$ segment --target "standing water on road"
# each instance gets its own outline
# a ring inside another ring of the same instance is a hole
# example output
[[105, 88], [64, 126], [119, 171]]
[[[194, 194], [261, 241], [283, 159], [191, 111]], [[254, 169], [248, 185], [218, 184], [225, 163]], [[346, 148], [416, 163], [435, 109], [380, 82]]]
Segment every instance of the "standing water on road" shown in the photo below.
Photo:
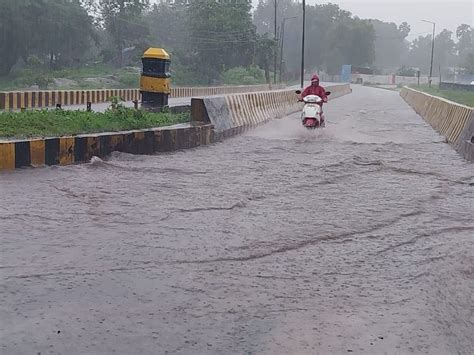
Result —
[[113, 154], [107, 161], [95, 160], [92, 164], [19, 170], [0, 175], [1, 295], [1, 354], [224, 354], [339, 354], [351, 352], [362, 354], [474, 354], [473, 276], [474, 272], [474, 170], [394, 92], [355, 86], [353, 93], [326, 104], [327, 129], [314, 132], [304, 131], [297, 115], [274, 121], [245, 134], [214, 145], [177, 153], [148, 156]]

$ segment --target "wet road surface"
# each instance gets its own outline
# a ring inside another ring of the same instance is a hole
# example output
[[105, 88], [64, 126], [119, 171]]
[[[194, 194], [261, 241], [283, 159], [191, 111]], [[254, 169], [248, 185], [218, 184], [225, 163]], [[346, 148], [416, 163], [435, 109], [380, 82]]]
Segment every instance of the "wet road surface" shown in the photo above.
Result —
[[348, 354], [474, 354], [474, 280], [474, 225], [473, 216], [474, 168], [457, 155], [454, 150], [402, 101], [396, 92], [354, 86], [354, 92], [325, 106], [329, 125], [324, 131], [305, 132], [295, 115], [269, 123], [249, 133], [212, 146], [157, 156], [114, 154], [108, 161], [74, 166], [20, 170], [0, 175], [1, 295], [1, 354]]

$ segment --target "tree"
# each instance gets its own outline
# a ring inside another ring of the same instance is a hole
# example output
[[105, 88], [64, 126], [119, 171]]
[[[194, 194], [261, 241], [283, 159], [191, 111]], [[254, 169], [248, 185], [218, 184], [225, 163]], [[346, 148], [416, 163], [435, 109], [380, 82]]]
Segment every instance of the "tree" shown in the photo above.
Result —
[[474, 53], [470, 52], [466, 57], [466, 58], [465, 62], [461, 63], [463, 64], [465, 74], [474, 75]]
[[184, 50], [189, 44], [189, 30], [188, 7], [186, 2], [174, 1], [176, 2], [162, 2], [158, 4], [154, 4], [151, 11], [146, 16], [153, 44], [159, 47], [163, 47], [172, 52], [176, 50]]
[[[271, 34], [273, 37], [274, 31], [274, 0], [260, 0], [253, 15], [253, 21], [256, 27], [258, 33], [262, 34], [267, 33]], [[293, 0], [277, 0], [277, 31], [282, 19], [285, 17], [301, 16], [301, 6]], [[285, 25], [285, 26], [289, 25], [291, 21]], [[297, 20], [292, 21], [297, 23]]]
[[[373, 27], [369, 22], [352, 17], [351, 13], [342, 9], [338, 5], [330, 4], [306, 6], [306, 40], [305, 61], [306, 67], [312, 70], [325, 69], [332, 74], [339, 73], [342, 64], [372, 65], [374, 57], [374, 49], [373, 45], [374, 39]], [[285, 24], [285, 44], [283, 56], [290, 72], [299, 72], [301, 47], [301, 22], [296, 19]], [[254, 22], [259, 33], [273, 32], [274, 0], [260, 0], [254, 15]], [[301, 6], [296, 1], [288, 0], [279, 0], [277, 10], [277, 19], [295, 16], [301, 19]]]
[[375, 55], [375, 31], [370, 21], [356, 18], [351, 21], [351, 31], [350, 29], [351, 37], [350, 42], [347, 44], [348, 48], [348, 63], [358, 66], [365, 66], [370, 67], [374, 63]]
[[428, 35], [426, 36], [420, 36], [412, 41], [408, 58], [407, 62], [412, 66], [417, 67], [424, 73], [428, 73], [430, 66], [430, 60], [432, 40], [432, 35]]
[[257, 64], [264, 70], [266, 83], [270, 84], [271, 80], [270, 75], [270, 66], [273, 61], [273, 57], [276, 44], [275, 40], [267, 33], [261, 35], [257, 35], [257, 52], [256, 50], [257, 58]]
[[119, 67], [123, 67], [123, 50], [128, 46], [132, 46], [142, 42], [144, 38], [148, 35], [149, 31], [143, 16], [145, 12], [149, 7], [149, 0], [99, 0], [98, 7], [99, 5], [100, 19], [113, 42], [113, 46], [116, 52], [116, 62]]
[[90, 46], [95, 37], [92, 21], [87, 12], [78, 1], [72, 0], [43, 0], [28, 9], [28, 14], [31, 18], [34, 25], [34, 36], [37, 37], [36, 43], [40, 43], [36, 50], [37, 54], [46, 54], [49, 58], [49, 64], [50, 68], [55, 68], [63, 66], [70, 66], [81, 61], [80, 59]]
[[22, 10], [23, 6], [15, 0], [6, 0], [1, 2], [0, 3], [0, 32], [1, 36], [0, 41], [0, 76], [7, 75], [18, 60], [25, 50], [25, 41], [28, 37], [28, 30], [24, 27], [25, 25], [24, 21], [22, 21]]
[[457, 27], [456, 36], [458, 40], [457, 47], [456, 46], [458, 53], [459, 57], [460, 64], [465, 64], [468, 59], [470, 54], [474, 54], [474, 37], [473, 28], [467, 24], [463, 24]]
[[350, 64], [358, 66], [369, 66], [373, 63], [374, 53], [374, 31], [372, 25], [367, 21], [349, 18], [333, 25], [329, 32], [327, 39], [327, 46], [325, 50], [325, 66], [327, 73], [333, 75], [339, 73], [343, 64]]
[[250, 0], [193, 0], [190, 5], [188, 11], [191, 47], [196, 65], [196, 69], [207, 77], [209, 84], [219, 79], [221, 72], [238, 66], [247, 67], [252, 64], [255, 51], [256, 31], [250, 14], [251, 6]]
[[[285, 63], [286, 72], [297, 74], [299, 71], [301, 47], [301, 19], [302, 13], [300, 4], [293, 0], [278, 0], [277, 5], [277, 33], [284, 17], [293, 19], [285, 21], [284, 48], [283, 59]], [[253, 15], [253, 22], [256, 27], [257, 31], [260, 35], [267, 33], [268, 39], [273, 39], [274, 33], [274, 0], [260, 0]], [[270, 64], [273, 68], [273, 60], [270, 60]], [[279, 42], [281, 46], [281, 38]]]
[[416, 75], [416, 70], [413, 68], [408, 67], [404, 66], [403, 66], [397, 70], [396, 74], [400, 76], [405, 76], [412, 77]]
[[438, 34], [435, 38], [435, 51], [434, 62], [435, 67], [441, 66], [442, 67], [450, 67], [455, 66], [456, 56], [455, 49], [456, 45], [452, 38], [453, 33], [445, 28], [443, 31]]
[[411, 29], [408, 23], [404, 22], [398, 26], [394, 23], [389, 23], [378, 20], [372, 20], [370, 21], [374, 28], [375, 32], [375, 67], [393, 71], [395, 68], [399, 67], [403, 60], [407, 56], [409, 49], [409, 45], [405, 38], [409, 35]]
[[[341, 59], [337, 62], [345, 62], [342, 58], [346, 52], [344, 45], [350, 42], [349, 33], [344, 33], [344, 29], [348, 29], [351, 25], [351, 13], [347, 11], [340, 9], [338, 5], [330, 4], [323, 5], [309, 6], [307, 10], [307, 14], [308, 20], [306, 30], [308, 34], [307, 47], [305, 55], [305, 62], [309, 68], [319, 68], [328, 67], [329, 62], [336, 56]], [[333, 31], [337, 32], [341, 36], [339, 39], [334, 36]], [[341, 71], [339, 66], [337, 71]]]
[[80, 61], [89, 47], [94, 38], [94, 29], [91, 19], [85, 10], [77, 0], [3, 0], [0, 4], [0, 32], [2, 36], [0, 43], [0, 75], [7, 75], [21, 57], [26, 63], [30, 55], [37, 55], [41, 62], [45, 62], [46, 55], [49, 59], [50, 67], [61, 66], [69, 66]]

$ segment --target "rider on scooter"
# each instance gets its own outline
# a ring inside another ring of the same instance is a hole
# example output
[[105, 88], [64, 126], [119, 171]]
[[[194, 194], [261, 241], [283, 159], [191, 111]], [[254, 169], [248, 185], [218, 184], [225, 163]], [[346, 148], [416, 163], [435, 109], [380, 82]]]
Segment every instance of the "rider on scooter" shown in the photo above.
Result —
[[323, 121], [325, 121], [325, 117], [324, 113], [322, 109], [323, 103], [327, 103], [328, 102], [328, 98], [326, 94], [326, 90], [321, 86], [319, 84], [319, 78], [317, 74], [313, 74], [311, 78], [311, 85], [305, 88], [305, 90], [301, 93], [301, 97], [300, 100], [302, 100], [305, 96], [310, 95], [315, 95], [319, 96], [322, 100], [323, 101], [319, 104], [321, 107], [321, 117]]
[[305, 88], [301, 95], [301, 99], [308, 95], [316, 95], [320, 97], [323, 101], [325, 103], [329, 102], [328, 101], [328, 100], [325, 89], [321, 86], [319, 84], [319, 78], [317, 74], [314, 74], [311, 78], [311, 85]]

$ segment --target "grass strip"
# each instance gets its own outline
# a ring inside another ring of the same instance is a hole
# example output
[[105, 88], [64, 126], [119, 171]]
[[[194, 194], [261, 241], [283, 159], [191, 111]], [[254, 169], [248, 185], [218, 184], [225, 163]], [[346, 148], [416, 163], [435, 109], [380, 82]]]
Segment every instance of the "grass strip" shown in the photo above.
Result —
[[76, 135], [80, 134], [132, 130], [166, 126], [190, 121], [189, 113], [174, 114], [168, 113], [155, 113], [121, 107], [116, 109], [109, 109], [103, 113], [95, 112], [89, 112], [82, 110], [73, 111], [57, 110], [39, 110], [19, 112], [0, 112], [0, 138], [7, 139], [16, 139], [46, 137], [55, 137], [69, 135]]
[[474, 107], [474, 92], [470, 91], [459, 90], [447, 89], [441, 89], [437, 86], [433, 86], [429, 89], [428, 85], [422, 85], [420, 86], [412, 86], [413, 89], [425, 92], [432, 95], [444, 98], [448, 100], [462, 104], [467, 106]]

